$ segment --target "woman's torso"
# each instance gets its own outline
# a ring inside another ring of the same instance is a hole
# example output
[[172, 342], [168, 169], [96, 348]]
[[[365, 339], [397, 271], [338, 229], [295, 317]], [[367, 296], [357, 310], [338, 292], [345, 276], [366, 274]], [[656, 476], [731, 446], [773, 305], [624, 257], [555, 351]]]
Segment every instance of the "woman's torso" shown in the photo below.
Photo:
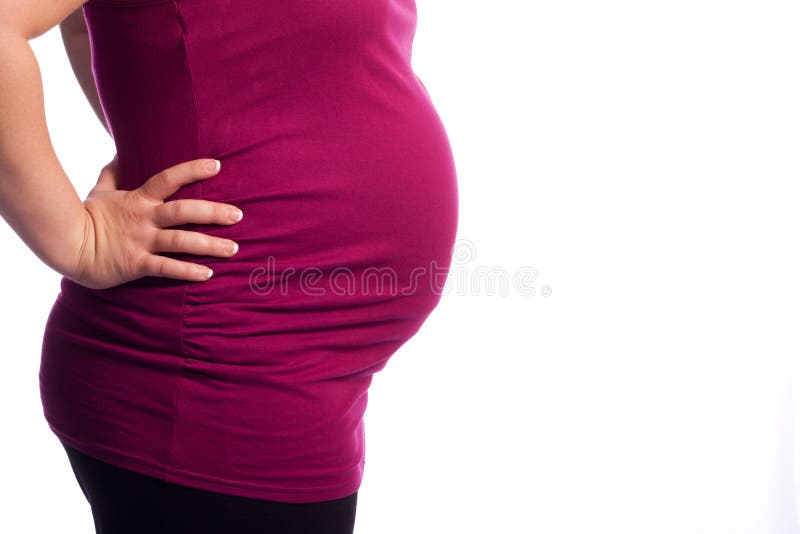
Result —
[[332, 499], [353, 493], [360, 483], [365, 453], [363, 418], [371, 378], [418, 329], [439, 302], [457, 226], [457, 177], [447, 134], [425, 88], [411, 68], [411, 48], [416, 25], [415, 0], [91, 0], [83, 5], [93, 49], [93, 68], [101, 101], [117, 148], [122, 189], [134, 189], [160, 170], [194, 158], [213, 157], [223, 162], [218, 176], [188, 185], [168, 199], [197, 198], [233, 204], [244, 210], [244, 220], [231, 226], [192, 224], [181, 228], [232, 239], [241, 247], [231, 259], [171, 253], [165, 255], [210, 266], [215, 275], [204, 283], [148, 277], [106, 290], [89, 290], [64, 277], [45, 332], [40, 375], [45, 414], [53, 430], [77, 448], [131, 469], [197, 487], [274, 500], [302, 502]]

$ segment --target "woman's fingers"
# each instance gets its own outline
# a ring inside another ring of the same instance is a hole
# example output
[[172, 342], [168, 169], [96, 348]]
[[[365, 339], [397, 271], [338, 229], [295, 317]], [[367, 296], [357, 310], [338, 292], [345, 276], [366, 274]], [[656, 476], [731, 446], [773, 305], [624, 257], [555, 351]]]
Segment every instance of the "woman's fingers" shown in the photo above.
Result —
[[163, 201], [182, 187], [195, 181], [212, 177], [219, 171], [219, 164], [217, 160], [204, 158], [181, 163], [163, 170], [150, 178], [136, 190], [144, 197], [154, 201]]
[[100, 289], [111, 287], [145, 276], [150, 276], [202, 282], [210, 277], [207, 267], [158, 254], [158, 252], [173, 252], [227, 258], [237, 254], [238, 247], [234, 241], [198, 232], [193, 232], [170, 227], [193, 223], [230, 225], [241, 219], [240, 211], [233, 205], [201, 199], [182, 199], [166, 202], [164, 201], [185, 185], [217, 175], [219, 169], [217, 160], [208, 158], [187, 161], [163, 170], [132, 191], [119, 190], [116, 181], [118, 166], [116, 158], [102, 170], [100, 179], [85, 201], [87, 228], [75, 270], [83, 286]]
[[204, 233], [181, 230], [159, 230], [156, 234], [153, 244], [153, 250], [159, 252], [175, 252], [199, 255], [207, 255], [223, 257], [230, 257], [238, 251], [238, 244], [232, 240], [210, 236]]
[[154, 224], [162, 228], [181, 225], [189, 223], [208, 224], [232, 224], [242, 219], [242, 211], [232, 205], [198, 199], [181, 199], [164, 203], [154, 208]]
[[140, 276], [146, 276], [163, 277], [182, 280], [199, 281], [207, 280], [213, 274], [210, 268], [200, 265], [182, 261], [164, 256], [149, 254], [145, 258], [142, 263]]

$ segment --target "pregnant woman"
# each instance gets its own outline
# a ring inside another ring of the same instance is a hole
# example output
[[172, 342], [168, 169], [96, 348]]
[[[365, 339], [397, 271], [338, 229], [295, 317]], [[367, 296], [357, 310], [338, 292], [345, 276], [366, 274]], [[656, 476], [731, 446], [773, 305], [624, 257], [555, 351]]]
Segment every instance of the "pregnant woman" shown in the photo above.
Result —
[[[91, 510], [98, 533], [352, 533], [357, 493], [365, 467], [364, 415], [371, 378], [420, 327], [439, 302], [450, 263], [458, 218], [456, 171], [447, 135], [426, 89], [409, 65], [418, 12], [412, 0], [0, 0], [0, 207], [4, 219], [43, 261], [64, 276], [44, 331], [39, 379], [45, 419], [62, 444]], [[73, 68], [113, 138], [117, 153], [85, 200], [79, 200], [52, 148], [45, 123], [40, 73], [28, 42], [61, 23]]]

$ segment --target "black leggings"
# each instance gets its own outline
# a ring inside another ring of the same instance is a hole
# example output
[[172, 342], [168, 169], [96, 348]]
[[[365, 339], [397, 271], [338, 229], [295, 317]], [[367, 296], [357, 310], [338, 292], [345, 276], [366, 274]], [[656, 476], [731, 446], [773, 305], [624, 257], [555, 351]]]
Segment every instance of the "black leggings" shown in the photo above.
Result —
[[79, 485], [90, 505], [97, 534], [341, 534], [353, 534], [358, 492], [336, 500], [308, 503], [288, 503], [255, 499], [207, 491], [167, 482], [102, 462], [62, 442]]

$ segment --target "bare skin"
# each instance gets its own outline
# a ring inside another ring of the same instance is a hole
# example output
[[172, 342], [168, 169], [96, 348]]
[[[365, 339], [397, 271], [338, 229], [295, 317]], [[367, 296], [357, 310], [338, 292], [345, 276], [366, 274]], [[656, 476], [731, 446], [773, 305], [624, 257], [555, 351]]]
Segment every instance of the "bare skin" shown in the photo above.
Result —
[[233, 205], [197, 199], [164, 200], [184, 185], [213, 177], [220, 171], [207, 166], [216, 160], [205, 158], [184, 162], [164, 170], [151, 177], [140, 187], [130, 191], [117, 189], [117, 157], [102, 169], [97, 183], [85, 200], [81, 200], [56, 156], [45, 121], [41, 73], [29, 41], [60, 24], [73, 69], [96, 114], [102, 119], [102, 113], [91, 76], [89, 49], [75, 12], [80, 10], [83, 0], [0, 0], [0, 215], [39, 258], [59, 273], [88, 288], [106, 289], [147, 275], [193, 281], [208, 280], [206, 266], [162, 256], [158, 252], [177, 252], [225, 257], [235, 254], [233, 241], [196, 232], [168, 228], [189, 223], [230, 225], [237, 222], [230, 214], [238, 209]]

